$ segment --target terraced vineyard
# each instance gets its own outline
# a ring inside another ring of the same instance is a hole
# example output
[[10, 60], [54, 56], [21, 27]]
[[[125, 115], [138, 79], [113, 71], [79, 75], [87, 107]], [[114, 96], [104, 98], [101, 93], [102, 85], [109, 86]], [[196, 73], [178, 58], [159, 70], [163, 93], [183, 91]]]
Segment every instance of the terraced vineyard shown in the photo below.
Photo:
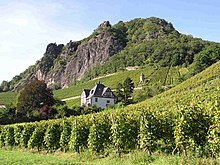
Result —
[[140, 149], [149, 153], [158, 152], [169, 154], [173, 154], [177, 153], [185, 156], [191, 151], [200, 156], [220, 157], [220, 135], [219, 137], [220, 127], [219, 121], [220, 115], [220, 74], [220, 61], [213, 65], [204, 71], [173, 88], [161, 94], [136, 105], [132, 105], [122, 109], [118, 109], [104, 112], [63, 119], [37, 122], [33, 123], [8, 125], [0, 127], [0, 146], [17, 146], [19, 143], [24, 148], [43, 150], [52, 152], [57, 150], [77, 152], [81, 153], [85, 151], [98, 154], [115, 152], [120, 155], [125, 152]]
[[[130, 77], [134, 82], [136, 87], [137, 85], [138, 87], [140, 81], [139, 77], [141, 73], [144, 73], [146, 79], [149, 79], [151, 83], [158, 83], [162, 85], [160, 86], [167, 85], [174, 85], [178, 83], [179, 75], [179, 69], [177, 68], [172, 68], [170, 69], [166, 67], [162, 68], [158, 68], [151, 66], [146, 66], [148, 67], [137, 69], [138, 70], [125, 71], [116, 73], [110, 76], [104, 77], [98, 79], [92, 80], [86, 82], [82, 82], [80, 81], [75, 84], [74, 84], [68, 88], [57, 90], [54, 91], [54, 96], [59, 99], [63, 99], [72, 97], [80, 95], [83, 89], [91, 88], [99, 81], [113, 89], [116, 88], [116, 87], [119, 82], [123, 82], [127, 77]], [[9, 92], [5, 93], [0, 93], [0, 104], [2, 104], [7, 105], [5, 104], [15, 103], [15, 101], [17, 93], [12, 92]]]
[[[97, 79], [88, 81], [89, 82], [79, 82], [78, 84], [71, 86], [68, 88], [55, 91], [54, 90], [54, 94], [57, 98], [61, 99], [71, 97], [78, 96], [82, 93], [82, 89], [91, 88], [99, 81], [113, 89], [115, 89], [117, 85], [119, 82], [123, 82], [127, 77], [129, 77], [134, 81], [136, 88], [139, 84], [140, 78], [140, 73], [144, 73], [146, 79], [149, 79], [151, 83], [159, 83], [162, 85], [170, 85], [171, 83], [167, 81], [166, 82], [166, 77], [168, 69], [169, 68], [157, 68], [149, 66], [145, 68], [141, 69], [119, 72], [111, 76], [101, 78], [98, 80]], [[172, 79], [172, 84], [176, 84], [178, 83], [179, 73], [178, 68], [171, 68], [169, 72], [168, 79]]]

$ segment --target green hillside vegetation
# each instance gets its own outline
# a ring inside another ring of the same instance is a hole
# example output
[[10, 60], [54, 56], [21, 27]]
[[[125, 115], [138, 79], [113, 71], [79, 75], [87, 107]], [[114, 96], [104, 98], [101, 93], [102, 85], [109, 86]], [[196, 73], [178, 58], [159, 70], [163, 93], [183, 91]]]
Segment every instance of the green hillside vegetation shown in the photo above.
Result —
[[[103, 61], [99, 63], [93, 68], [88, 70], [83, 76], [83, 80], [86, 81], [90, 80], [96, 77], [125, 70], [126, 67], [131, 66], [145, 66], [149, 64], [153, 65], [154, 64], [164, 67], [179, 66], [187, 67], [189, 71], [187, 78], [192, 76], [206, 68], [220, 59], [220, 44], [204, 40], [180, 33], [175, 29], [171, 23], [159, 18], [152, 17], [144, 19], [139, 18], [126, 22], [119, 21], [116, 25], [96, 29], [93, 34], [79, 42], [80, 43], [87, 43], [92, 38], [96, 38], [97, 35], [103, 33], [108, 33], [122, 45], [123, 49], [119, 52], [111, 56], [107, 61]], [[14, 89], [21, 84], [25, 83], [31, 76], [33, 77], [36, 71], [37, 63], [35, 65], [31, 66], [19, 75], [14, 77], [10, 82], [3, 81], [0, 87], [0, 92]], [[48, 73], [55, 68], [59, 69], [63, 68], [62, 64], [77, 57], [77, 53], [63, 61], [59, 58], [55, 59], [49, 56], [46, 61], [47, 66], [42, 66]], [[67, 45], [63, 46], [62, 44], [59, 46], [63, 47], [61, 51], [65, 51]], [[54, 89], [57, 85], [55, 82]]]
[[181, 34], [177, 31], [176, 31], [171, 23], [167, 23], [165, 20], [153, 17], [145, 19], [138, 18], [131, 21], [125, 22], [120, 21], [107, 30], [116, 37], [124, 37], [125, 39], [126, 45], [124, 49], [110, 58], [106, 63], [98, 65], [87, 72], [84, 77], [88, 80], [100, 75], [108, 73], [114, 73], [118, 71], [123, 70], [129, 66], [143, 66], [150, 63], [156, 63], [160, 66], [180, 66], [189, 67], [190, 73], [192, 76], [214, 63], [220, 59], [220, 47], [219, 43], [210, 42], [197, 38], [193, 38], [192, 36], [188, 35]]
[[75, 98], [77, 99], [73, 99], [65, 101], [68, 108], [69, 107], [71, 108], [75, 106], [80, 106], [81, 104], [81, 99], [79, 98]]
[[[0, 145], [4, 147], [18, 145], [17, 140], [30, 149], [47, 150], [48, 152], [59, 150], [64, 151], [68, 150], [74, 153], [83, 153], [87, 152], [102, 156], [115, 153], [120, 157], [137, 150], [141, 150], [146, 153], [148, 159], [154, 158], [151, 153], [155, 154], [158, 153], [171, 155], [172, 154], [179, 154], [187, 158], [191, 155], [196, 158], [209, 157], [213, 161], [220, 156], [220, 138], [219, 134], [220, 128], [219, 122], [220, 114], [220, 98], [219, 94], [220, 90], [220, 62], [218, 62], [202, 72], [180, 84], [175, 87], [141, 103], [112, 111], [106, 111], [98, 113], [63, 119], [37, 122], [33, 123], [8, 125], [0, 127]], [[37, 137], [38, 133], [42, 136]]]
[[[170, 68], [166, 67], [148, 66], [134, 70], [126, 71], [121, 71], [112, 75], [102, 77], [94, 79], [95, 80], [85, 81], [80, 81], [72, 84], [70, 87], [53, 91], [55, 97], [59, 99], [63, 99], [81, 95], [81, 93], [83, 89], [90, 89], [99, 81], [113, 89], [115, 89], [116, 88], [118, 83], [123, 81], [128, 77], [130, 77], [133, 81], [135, 83], [135, 87], [137, 87], [142, 85], [144, 84], [139, 84], [140, 78], [140, 74], [144, 72], [145, 78], [145, 79], [149, 81], [149, 84], [151, 84], [151, 86], [159, 86], [157, 87], [166, 86], [174, 86], [180, 82], [181, 81], [181, 77], [185, 75], [181, 75], [179, 71], [183, 70], [181, 69], [183, 68], [174, 67]], [[12, 103], [14, 104], [15, 102], [17, 93], [13, 92], [3, 92], [1, 93], [0, 94], [0, 104], [7, 105]]]
[[179, 69], [175, 68], [161, 67], [148, 66], [146, 67], [135, 70], [125, 71], [121, 71], [110, 76], [99, 78], [94, 80], [86, 81], [82, 81], [75, 84], [77, 85], [73, 85], [68, 88], [54, 91], [55, 98], [56, 97], [60, 99], [71, 97], [78, 96], [80, 95], [83, 89], [89, 89], [93, 87], [97, 82], [98, 81], [100, 81], [107, 86], [108, 86], [112, 89], [116, 88], [118, 83], [123, 81], [128, 77], [130, 77], [133, 81], [136, 87], [140, 86], [142, 84], [139, 84], [140, 78], [140, 74], [144, 72], [145, 78], [145, 79], [149, 80], [149, 83], [160, 86], [173, 85], [175, 85], [179, 83], [180, 78]]
[[14, 104], [16, 100], [17, 93], [13, 92], [1, 92], [0, 95], [0, 105], [7, 105]]
[[[119, 159], [127, 159], [129, 154], [133, 155], [140, 153], [146, 155], [140, 164], [147, 163], [155, 161], [155, 155], [174, 155], [189, 160], [190, 155], [197, 160], [210, 158], [213, 164], [217, 164], [216, 159], [220, 157], [220, 81], [220, 45], [216, 43], [205, 41], [181, 34], [174, 29], [172, 24], [160, 19], [152, 18], [146, 19], [137, 19], [127, 22], [120, 22], [106, 30], [125, 44], [125, 48], [113, 56], [106, 62], [98, 65], [86, 73], [81, 81], [75, 82], [68, 88], [57, 90], [54, 91], [54, 96], [61, 99], [79, 96], [84, 88], [91, 88], [99, 81], [113, 89], [116, 89], [118, 83], [124, 81], [128, 76], [132, 79], [136, 87], [144, 87], [138, 91], [135, 91], [133, 97], [138, 101], [144, 95], [145, 101], [129, 106], [105, 110], [101, 112], [78, 116], [73, 116], [65, 118], [26, 123], [6, 125], [0, 125], [0, 147], [5, 148], [17, 148], [40, 152], [54, 153], [55, 152], [66, 152], [81, 155], [91, 154], [98, 158], [109, 158], [118, 156]], [[15, 103], [16, 93], [11, 92], [9, 93], [0, 93], [0, 104], [8, 104]], [[67, 101], [67, 106], [72, 107], [80, 102], [79, 98]], [[144, 84], [139, 84], [139, 75], [144, 72], [146, 80]], [[130, 66], [135, 66], [140, 69], [129, 71], [125, 70]], [[100, 31], [95, 31], [90, 37], [96, 36], [103, 29], [99, 29]], [[10, 83], [4, 82], [4, 88], [10, 88]], [[108, 74], [113, 74], [108, 76], [98, 78], [94, 80], [96, 77], [105, 75]], [[191, 162], [186, 162], [181, 160], [182, 164], [194, 164]], [[146, 95], [155, 96], [146, 100]], [[84, 158], [78, 160], [84, 163]], [[83, 42], [87, 42], [86, 38]]]

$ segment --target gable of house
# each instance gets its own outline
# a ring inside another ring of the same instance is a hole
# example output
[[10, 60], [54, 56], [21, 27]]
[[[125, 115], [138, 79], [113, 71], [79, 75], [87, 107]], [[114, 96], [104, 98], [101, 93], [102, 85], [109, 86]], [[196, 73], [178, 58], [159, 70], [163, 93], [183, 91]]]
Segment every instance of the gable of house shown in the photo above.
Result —
[[90, 90], [86, 89], [84, 89], [81, 95], [81, 105], [84, 106], [92, 105], [96, 105], [97, 107], [104, 108], [109, 105], [114, 105], [116, 100], [116, 96], [113, 93], [110, 88], [105, 86], [99, 82]]

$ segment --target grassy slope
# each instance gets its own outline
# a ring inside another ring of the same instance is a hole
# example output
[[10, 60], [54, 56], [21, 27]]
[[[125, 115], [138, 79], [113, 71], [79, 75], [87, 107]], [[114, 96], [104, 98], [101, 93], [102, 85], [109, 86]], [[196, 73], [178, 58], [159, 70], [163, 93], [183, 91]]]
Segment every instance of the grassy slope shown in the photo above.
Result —
[[[99, 80], [104, 84], [109, 87], [113, 89], [116, 88], [116, 87], [119, 82], [123, 82], [127, 77], [131, 77], [135, 84], [135, 86], [138, 86], [140, 73], [144, 73], [146, 78], [146, 79], [150, 79], [150, 82], [156, 83], [155, 82], [163, 84], [168, 85], [177, 83], [179, 76], [178, 68], [172, 68], [169, 72], [167, 79], [166, 80], [166, 75], [168, 71], [168, 68], [162, 68], [156, 69], [156, 68], [152, 66], [148, 66], [145, 68], [129, 71], [122, 71], [110, 76], [100, 78], [100, 79], [91, 80], [87, 82], [79, 82], [75, 85], [73, 85], [68, 88], [58, 90], [54, 91], [54, 96], [57, 98], [62, 99], [71, 97], [78, 96], [81, 94], [82, 90], [87, 88], [89, 89], [93, 87]], [[17, 93], [11, 92], [8, 92], [4, 93], [0, 93], [0, 105], [15, 103]]]
[[[101, 80], [100, 81], [107, 86], [108, 86], [113, 89], [116, 88], [116, 87], [119, 82], [123, 82], [127, 77], [129, 77], [134, 81], [136, 88], [139, 84], [139, 77], [141, 73], [144, 73], [146, 79], [150, 79], [151, 82], [159, 82], [163, 84], [166, 78], [166, 73], [167, 75], [168, 68], [163, 68], [155, 69], [155, 67], [148, 66], [148, 67], [141, 69], [129, 71], [119, 72], [113, 75], [106, 77], [94, 80], [91, 80], [87, 82], [81, 83], [79, 81], [79, 83], [68, 88], [54, 91], [54, 95], [58, 98], [61, 99], [80, 95], [83, 89], [89, 89], [93, 87], [97, 81]], [[177, 81], [179, 77], [179, 73], [177, 68], [172, 68], [169, 72], [167, 80], [164, 85], [170, 85], [170, 83], [174, 84], [178, 82]], [[172, 80], [172, 81], [169, 80], [173, 79]]]
[[[217, 63], [208, 68], [204, 71], [189, 79], [177, 86], [163, 93], [140, 104], [133, 106], [143, 106], [147, 103], [149, 105], [153, 104], [159, 100], [161, 100], [156, 104], [162, 107], [170, 106], [171, 104], [176, 105], [176, 101], [177, 102], [181, 100], [187, 99], [187, 95], [191, 95], [191, 93], [195, 93], [193, 97], [197, 95], [203, 95], [203, 99], [207, 95], [213, 93], [211, 92], [216, 92], [217, 87], [220, 86], [219, 84], [220, 66], [220, 62]], [[154, 67], [147, 67], [142, 69], [130, 71], [119, 72], [111, 76], [98, 79], [109, 87], [114, 88], [116, 87], [117, 83], [122, 82], [127, 76], [131, 77], [137, 87], [139, 80], [139, 75], [144, 72], [146, 79], [150, 79], [151, 82], [159, 82], [164, 83], [168, 69], [166, 68], [161, 68], [156, 70]], [[55, 97], [61, 99], [80, 95], [83, 88], [91, 88], [99, 80], [95, 79], [97, 80], [93, 80], [83, 83], [79, 82], [79, 83], [68, 88], [54, 91]], [[15, 103], [16, 93], [10, 92], [5, 93], [0, 93], [0, 104], [6, 104]], [[172, 68], [169, 72], [166, 80], [166, 84], [173, 83], [173, 84], [177, 83], [178, 75], [179, 73], [177, 68]], [[69, 105], [73, 105], [70, 100], [68, 102]], [[168, 104], [164, 102], [172, 102]], [[80, 100], [77, 99], [76, 103]]]
[[0, 105], [3, 104], [4, 105], [9, 104], [7, 105], [11, 104], [14, 104], [16, 100], [17, 93], [13, 92], [4, 92], [0, 93]]
[[[122, 156], [121, 158], [114, 156], [110, 156], [103, 158], [97, 158], [96, 156], [85, 153], [78, 155], [74, 153], [54, 153], [55, 156], [49, 155], [49, 156], [33, 154], [29, 153], [24, 153], [20, 151], [8, 151], [0, 150], [0, 163], [5, 163], [9, 164], [12, 162], [28, 162], [30, 165], [33, 161], [43, 165], [45, 161], [47, 165], [48, 164], [69, 164], [77, 164], [78, 161], [84, 164], [217, 164], [217, 160], [207, 158], [196, 158], [189, 155], [185, 158], [177, 155], [172, 156], [170, 155], [153, 154], [152, 157], [149, 157], [144, 153], [137, 151], [131, 152]], [[220, 84], [220, 61], [208, 68], [204, 71], [189, 79], [175, 87], [159, 95], [138, 104], [129, 106], [123, 110], [126, 111], [136, 113], [141, 109], [151, 109], [157, 111], [163, 111], [163, 113], [168, 113], [172, 112], [175, 113], [177, 109], [177, 104], [187, 104], [192, 103], [192, 100], [196, 102], [199, 101], [209, 102], [213, 97], [219, 100]], [[59, 159], [59, 163], [55, 162]], [[109, 111], [105, 113], [112, 113]], [[96, 115], [102, 115], [103, 111], [102, 113]]]
[[144, 101], [142, 103], [131, 106], [127, 108], [128, 111], [132, 110], [149, 109], [158, 111], [162, 111], [165, 113], [176, 112], [178, 104], [179, 105], [186, 105], [201, 102], [212, 102], [216, 100], [220, 100], [219, 94], [220, 92], [220, 61], [208, 68], [202, 72], [187, 80], [173, 88], [167, 91], [163, 92], [163, 93], [152, 98]]

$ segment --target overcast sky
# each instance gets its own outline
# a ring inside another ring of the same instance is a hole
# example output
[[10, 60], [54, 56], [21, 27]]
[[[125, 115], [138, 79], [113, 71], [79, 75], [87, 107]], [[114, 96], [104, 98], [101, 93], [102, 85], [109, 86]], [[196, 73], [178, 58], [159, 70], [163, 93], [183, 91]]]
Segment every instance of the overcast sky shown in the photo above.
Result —
[[137, 18], [147, 18], [153, 16], [162, 18], [172, 23], [179, 32], [201, 38], [205, 40], [220, 42], [220, 0], [152, 0], [154, 1], [146, 0], [0, 0], [0, 83], [4, 80], [11, 80], [14, 76], [19, 74], [42, 57], [47, 45], [50, 43], [65, 44], [71, 40], [75, 41], [80, 40], [90, 35], [97, 26], [107, 19], [112, 25], [120, 21], [128, 21]]

